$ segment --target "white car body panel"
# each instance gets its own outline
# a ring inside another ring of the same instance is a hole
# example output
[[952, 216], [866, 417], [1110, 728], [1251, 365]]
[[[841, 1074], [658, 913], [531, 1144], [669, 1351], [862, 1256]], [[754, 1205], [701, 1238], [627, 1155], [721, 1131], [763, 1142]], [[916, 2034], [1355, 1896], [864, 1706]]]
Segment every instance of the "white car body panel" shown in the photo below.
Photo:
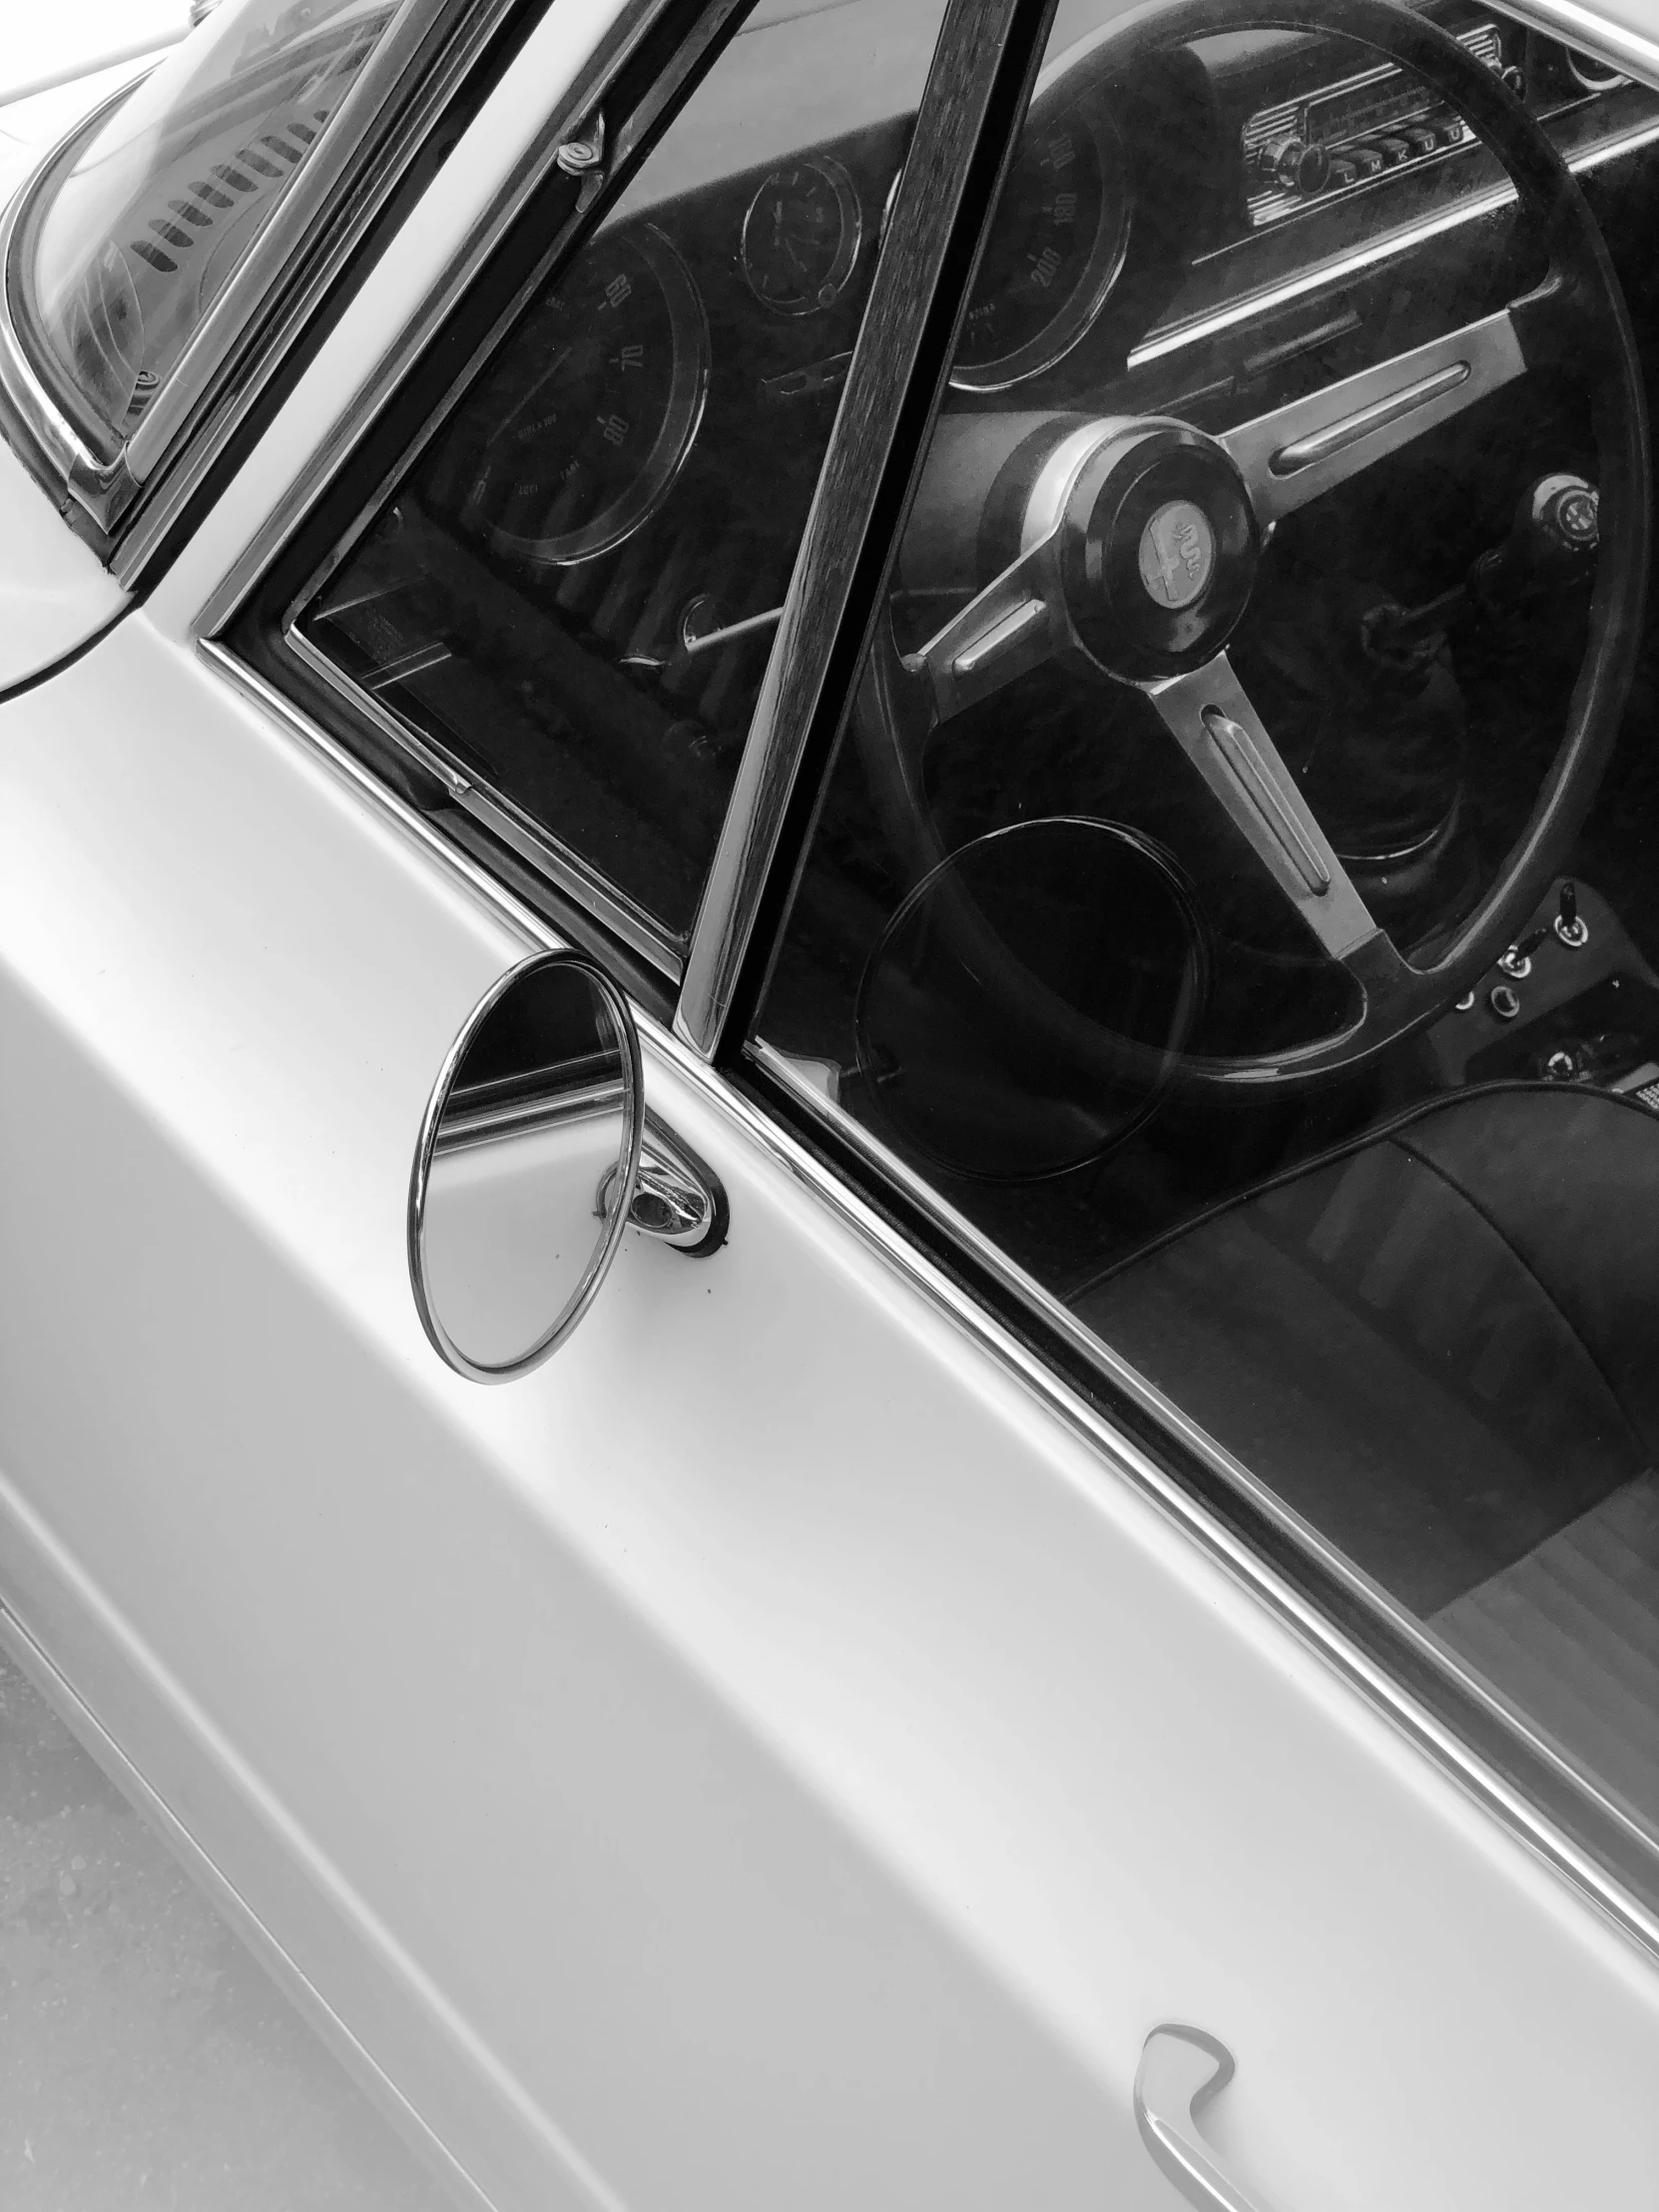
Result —
[[0, 694], [52, 667], [118, 617], [129, 598], [88, 546], [74, 535], [45, 492], [11, 449], [0, 441]]
[[29, 1080], [0, 1086], [0, 1581], [11, 1633], [115, 1742], [387, 2104], [499, 2207], [669, 2204], [710, 2212], [1172, 2206], [1131, 2118], [1130, 2082], [1149, 2027], [1186, 2018], [1227, 2037], [1240, 2072], [1206, 2126], [1242, 2183], [1287, 2212], [1650, 2203], [1659, 2184], [1659, 1972], [1400, 1732], [1170, 1512], [1132, 1444], [1106, 1453], [1024, 1378], [995, 1326], [970, 1327], [821, 1192], [799, 1155], [648, 1029], [650, 1102], [719, 1171], [732, 1201], [731, 1244], [699, 1263], [633, 1236], [573, 1342], [531, 1379], [482, 1390], [443, 1370], [419, 1330], [405, 1271], [402, 1210], [421, 1108], [449, 1041], [481, 991], [545, 930], [444, 853], [422, 827], [196, 651], [195, 621], [427, 296], [611, 13], [606, 0], [560, 0], [385, 253], [236, 480], [149, 600], [72, 667], [0, 708], [0, 1035]]
[[[605, 1294], [566, 1353], [511, 1389], [478, 1390], [438, 1367], [416, 1324], [401, 1255], [407, 1160], [433, 1068], [474, 997], [516, 953], [515, 932], [415, 835], [137, 615], [65, 675], [8, 706], [0, 757], [0, 944], [8, 1037], [35, 1080], [7, 1090], [5, 1244], [46, 1264], [7, 1278], [2, 1322], [6, 1603], [120, 1740], [319, 1993], [495, 2201], [984, 2205], [1167, 2202], [1127, 2116], [1134, 2059], [1159, 2017], [1223, 2021], [1240, 2060], [1238, 2168], [1286, 2204], [1557, 2206], [1568, 2194], [1637, 2202], [1659, 2170], [1659, 1985], [1649, 1967], [1024, 1387], [860, 1242], [656, 1048], [650, 1096], [728, 1183], [733, 1243], [705, 1266], [630, 1237]], [[98, 1387], [65, 1389], [61, 1346], [96, 1355]], [[111, 687], [150, 703], [141, 728], [110, 717]]]

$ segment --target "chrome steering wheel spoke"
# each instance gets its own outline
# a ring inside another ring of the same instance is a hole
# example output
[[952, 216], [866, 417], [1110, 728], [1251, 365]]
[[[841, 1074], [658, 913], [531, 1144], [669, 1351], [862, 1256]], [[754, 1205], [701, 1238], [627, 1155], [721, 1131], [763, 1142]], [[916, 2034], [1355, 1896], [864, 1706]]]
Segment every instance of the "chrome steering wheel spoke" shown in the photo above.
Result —
[[1292, 777], [1224, 652], [1193, 673], [1143, 687], [1162, 721], [1276, 884], [1327, 953], [1351, 969], [1371, 1001], [1406, 980], [1409, 971], [1373, 917]]
[[999, 690], [1059, 652], [1072, 638], [1059, 572], [1061, 536], [1055, 530], [1021, 553], [915, 653], [902, 658], [905, 672], [926, 682], [935, 722], [943, 722]]
[[1284, 405], [1220, 435], [1219, 441], [1243, 475], [1259, 523], [1265, 528], [1432, 429], [1526, 372], [1528, 361], [1516, 315], [1530, 303], [1522, 301]]

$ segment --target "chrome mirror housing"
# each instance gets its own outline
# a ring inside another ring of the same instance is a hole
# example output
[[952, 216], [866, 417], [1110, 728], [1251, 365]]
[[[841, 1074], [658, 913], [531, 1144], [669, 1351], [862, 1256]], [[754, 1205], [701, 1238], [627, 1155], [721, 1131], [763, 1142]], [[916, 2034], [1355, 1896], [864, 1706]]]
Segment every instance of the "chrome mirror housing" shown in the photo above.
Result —
[[406, 1231], [410, 1281], [422, 1326], [435, 1351], [457, 1372], [477, 1382], [503, 1382], [532, 1371], [569, 1337], [604, 1281], [635, 1203], [645, 1116], [639, 1040], [632, 1014], [618, 987], [589, 960], [563, 951], [534, 954], [509, 971], [479, 1001], [447, 1053], [423, 1115], [409, 1186]]

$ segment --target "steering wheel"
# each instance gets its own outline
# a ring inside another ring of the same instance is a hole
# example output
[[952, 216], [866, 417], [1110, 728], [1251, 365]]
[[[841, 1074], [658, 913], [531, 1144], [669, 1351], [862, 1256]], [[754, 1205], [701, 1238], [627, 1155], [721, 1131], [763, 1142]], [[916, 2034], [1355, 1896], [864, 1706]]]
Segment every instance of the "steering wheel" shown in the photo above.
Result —
[[[1582, 194], [1544, 132], [1502, 82], [1447, 33], [1390, 0], [1271, 0], [1240, 15], [1236, 0], [1180, 0], [1109, 25], [1039, 86], [1032, 114], [1073, 94], [1078, 66], [1117, 73], [1143, 53], [1249, 25], [1348, 36], [1407, 69], [1462, 116], [1503, 164], [1548, 253], [1547, 276], [1504, 308], [1213, 437], [1175, 418], [983, 413], [943, 417], [910, 528], [942, 527], [921, 512], [928, 479], [948, 486], [956, 542], [976, 546], [991, 518], [1016, 527], [1018, 553], [919, 651], [903, 656], [883, 620], [854, 704], [854, 728], [884, 818], [902, 817], [908, 856], [930, 866], [945, 856], [922, 787], [922, 751], [941, 723], [1050, 659], [1094, 681], [1137, 689], [1319, 946], [1358, 986], [1359, 1015], [1342, 1030], [1269, 1054], [1223, 1058], [1180, 1052], [1165, 1070], [1182, 1090], [1286, 1093], [1355, 1070], [1445, 1010], [1495, 959], [1545, 893], [1583, 823], [1610, 756], [1633, 675], [1644, 620], [1651, 493], [1642, 379], [1624, 300], [1603, 241]], [[1529, 819], [1485, 895], [1427, 966], [1410, 965], [1378, 924], [1291, 775], [1230, 662], [1226, 646], [1251, 600], [1266, 532], [1288, 515], [1528, 372], [1571, 362], [1589, 385], [1599, 461], [1601, 535], [1586, 642], [1561, 741]], [[980, 919], [965, 922], [980, 972], [1040, 1024], [1047, 996]], [[1104, 1036], [1105, 1060], [1119, 1076], [1151, 1063], [1143, 1047]]]

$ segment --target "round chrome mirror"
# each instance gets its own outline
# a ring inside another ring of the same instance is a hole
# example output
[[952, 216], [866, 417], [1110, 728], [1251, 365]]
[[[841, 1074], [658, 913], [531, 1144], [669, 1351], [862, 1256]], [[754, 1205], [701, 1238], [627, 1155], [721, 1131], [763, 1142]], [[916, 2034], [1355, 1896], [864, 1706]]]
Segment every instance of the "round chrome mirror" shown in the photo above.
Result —
[[575, 1328], [605, 1277], [630, 1214], [639, 1170], [644, 1111], [638, 1035], [625, 997], [601, 970], [577, 954], [536, 953], [503, 976], [475, 1007], [445, 1059], [424, 1114], [409, 1189], [406, 1247], [415, 1303], [428, 1338], [445, 1362], [472, 1380], [497, 1382], [525, 1373], [549, 1356]]

